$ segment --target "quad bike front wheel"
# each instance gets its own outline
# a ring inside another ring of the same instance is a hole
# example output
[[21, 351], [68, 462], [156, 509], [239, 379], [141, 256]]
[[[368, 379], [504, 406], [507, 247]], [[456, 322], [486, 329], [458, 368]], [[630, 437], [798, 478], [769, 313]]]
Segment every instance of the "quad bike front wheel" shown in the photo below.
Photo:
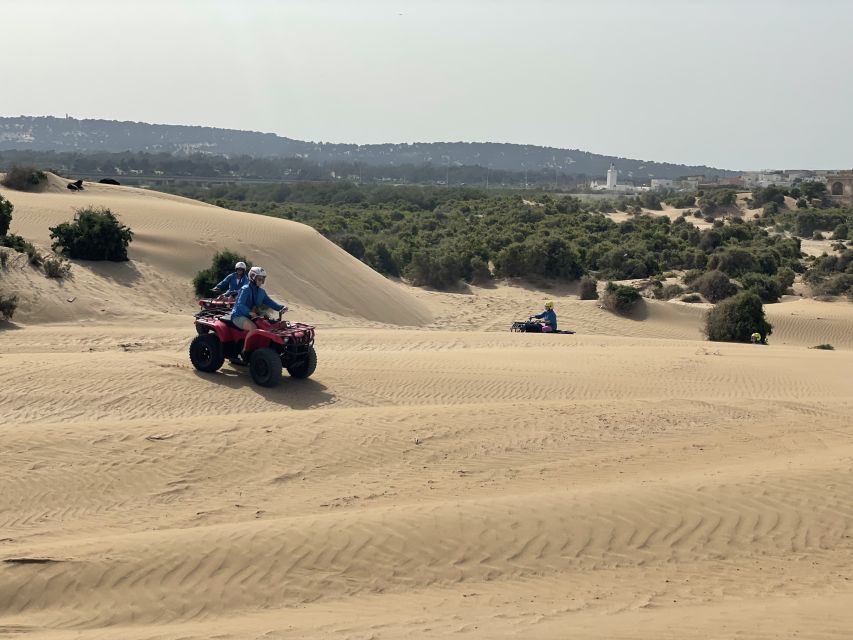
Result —
[[288, 373], [294, 378], [303, 379], [310, 377], [316, 369], [317, 363], [317, 355], [314, 347], [310, 346], [305, 358], [297, 364], [287, 368]]
[[279, 354], [270, 348], [262, 348], [251, 353], [249, 368], [250, 374], [255, 383], [261, 386], [268, 387], [273, 387], [279, 383], [282, 373], [282, 364]]
[[192, 341], [189, 348], [189, 356], [192, 364], [197, 370], [208, 373], [217, 371], [224, 364], [224, 358], [222, 345], [218, 338], [215, 334], [209, 333], [196, 336]]

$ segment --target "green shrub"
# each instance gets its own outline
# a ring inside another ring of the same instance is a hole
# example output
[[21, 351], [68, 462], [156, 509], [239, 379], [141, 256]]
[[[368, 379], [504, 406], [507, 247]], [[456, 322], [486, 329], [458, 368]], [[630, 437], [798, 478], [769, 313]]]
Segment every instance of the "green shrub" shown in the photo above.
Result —
[[15, 234], [8, 234], [10, 235], [0, 236], [0, 246], [8, 247], [20, 253], [27, 253], [29, 263], [36, 266], [41, 264], [41, 257], [36, 248], [29, 242], [20, 236]]
[[811, 349], [826, 350], [834, 350], [834, 346], [828, 343], [823, 343], [810, 348], [813, 348]]
[[577, 252], [574, 247], [561, 238], [529, 238], [521, 242], [511, 243], [498, 252], [494, 260], [497, 276], [502, 277], [518, 277], [537, 276], [571, 280], [578, 278], [583, 272]]
[[693, 293], [695, 294], [688, 294], [681, 297], [680, 301], [687, 303], [699, 303], [703, 301], [700, 295]]
[[0, 236], [5, 236], [8, 232], [12, 218], [12, 214], [14, 207], [11, 202], [0, 195]]
[[193, 279], [193, 285], [196, 295], [201, 296], [209, 295], [211, 290], [229, 274], [233, 272], [236, 263], [241, 261], [247, 263], [247, 274], [252, 265], [244, 256], [229, 250], [225, 250], [216, 253], [213, 257], [212, 262], [210, 267], [198, 272]]
[[839, 225], [849, 223], [850, 215], [849, 211], [839, 209], [823, 210], [817, 210], [809, 209], [796, 212], [795, 216], [793, 220], [794, 234], [802, 238], [812, 237], [815, 231], [832, 231]]
[[772, 333], [772, 325], [766, 321], [761, 300], [757, 295], [749, 291], [744, 291], [732, 297], [722, 301], [714, 308], [709, 311], [706, 317], [705, 332], [710, 341], [740, 342], [749, 343], [752, 332], [758, 332], [765, 338]]
[[[658, 211], [662, 209], [661, 203], [659, 195], [650, 191], [639, 194], [636, 198], [637, 202], [640, 207], [652, 210], [656, 210]], [[641, 213], [641, 211], [637, 211], [637, 213]]]
[[827, 278], [817, 285], [815, 292], [819, 295], [853, 295], [853, 273], [840, 273]]
[[0, 318], [7, 320], [11, 320], [17, 307], [17, 302], [18, 300], [16, 295], [6, 296], [0, 294]]
[[127, 248], [132, 240], [133, 234], [129, 228], [119, 222], [117, 218], [109, 209], [89, 207], [75, 210], [74, 222], [66, 222], [50, 229], [50, 237], [54, 240], [52, 248], [74, 259], [95, 260], [128, 261]]
[[579, 284], [579, 299], [584, 300], [595, 300], [599, 297], [597, 289], [597, 280], [589, 275], [585, 275], [581, 277]]
[[407, 266], [404, 273], [414, 286], [429, 286], [439, 289], [447, 289], [457, 286], [465, 274], [464, 262], [460, 256], [448, 251], [441, 252], [434, 250], [416, 252]]
[[835, 227], [832, 237], [833, 240], [844, 240], [848, 239], [849, 230], [849, 226], [845, 223], [841, 223]]
[[746, 249], [735, 247], [720, 249], [708, 258], [708, 269], [712, 270], [716, 269], [730, 276], [735, 277], [745, 273], [758, 270], [758, 265], [755, 254]]
[[378, 241], [373, 244], [367, 246], [365, 251], [364, 262], [376, 271], [386, 276], [399, 277], [401, 273], [401, 268], [399, 262], [392, 252], [389, 246], [383, 241]]
[[363, 260], [366, 250], [363, 241], [357, 236], [349, 234], [334, 240], [338, 245], [351, 255], [359, 260]]
[[699, 198], [698, 203], [700, 210], [704, 216], [711, 217], [721, 208], [733, 205], [736, 201], [736, 192], [732, 190], [721, 189], [703, 193]]
[[823, 240], [825, 239], [822, 232], [815, 230], [812, 235], [812, 239], [815, 240]]
[[656, 291], [655, 296], [656, 298], [664, 300], [670, 300], [683, 294], [685, 292], [684, 288], [677, 284], [670, 284], [664, 286]]
[[470, 275], [467, 280], [472, 284], [483, 284], [487, 283], [493, 279], [493, 276], [487, 262], [478, 256], [473, 256], [470, 261]]
[[54, 258], [48, 258], [44, 260], [43, 267], [46, 276], [50, 278], [62, 279], [69, 275], [70, 271], [70, 265], [66, 262], [60, 259]]
[[758, 208], [764, 206], [766, 211], [767, 205], [775, 205], [775, 211], [778, 211], [778, 207], [784, 204], [784, 198], [786, 191], [776, 186], [771, 185], [766, 187], [760, 187], [753, 190], [751, 200], [751, 208]]
[[782, 267], [777, 272], [775, 276], [783, 293], [789, 289], [793, 285], [796, 275], [792, 268]]
[[627, 315], [634, 311], [642, 301], [642, 297], [640, 293], [636, 288], [625, 285], [618, 285], [612, 282], [608, 282], [605, 288], [605, 293], [601, 300], [601, 304], [606, 310], [623, 315]]
[[799, 188], [802, 196], [809, 199], [817, 198], [822, 200], [826, 195], [827, 189], [827, 185], [822, 182], [809, 181], [800, 183]]
[[737, 293], [737, 287], [729, 279], [725, 274], [717, 270], [711, 270], [689, 283], [691, 288], [700, 293], [710, 302], [716, 303], [729, 297]]
[[741, 278], [741, 283], [744, 289], [755, 293], [761, 299], [763, 303], [774, 303], [778, 302], [784, 291], [779, 282], [776, 278], [760, 273], [745, 273]]
[[13, 166], [5, 175], [0, 184], [8, 188], [20, 191], [40, 191], [46, 186], [47, 178], [45, 173], [32, 166]]
[[676, 208], [685, 208], [694, 207], [696, 204], [696, 198], [694, 194], [680, 194], [668, 197], [665, 201], [668, 204]]

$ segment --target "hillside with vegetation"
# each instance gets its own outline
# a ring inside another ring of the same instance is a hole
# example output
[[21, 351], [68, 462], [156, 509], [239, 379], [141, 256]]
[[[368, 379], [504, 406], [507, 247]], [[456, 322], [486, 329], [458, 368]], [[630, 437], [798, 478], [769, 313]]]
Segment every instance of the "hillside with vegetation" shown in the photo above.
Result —
[[22, 116], [0, 119], [0, 150], [95, 152], [132, 152], [193, 154], [198, 153], [215, 156], [248, 156], [258, 158], [297, 158], [318, 165], [343, 164], [357, 166], [399, 167], [403, 165], [435, 167], [445, 171], [450, 167], [475, 166], [498, 171], [528, 172], [545, 171], [566, 175], [603, 176], [612, 162], [616, 162], [624, 178], [645, 181], [651, 177], [674, 178], [689, 175], [726, 176], [735, 172], [703, 166], [692, 166], [595, 154], [583, 150], [513, 144], [468, 142], [394, 143], [360, 145], [296, 140], [269, 133], [191, 126], [154, 124], [106, 120]]
[[[572, 281], [589, 274], [601, 280], [649, 280], [649, 295], [668, 299], [692, 291], [715, 303], [746, 289], [753, 291], [765, 302], [776, 302], [792, 286], [798, 273], [816, 292], [843, 296], [853, 291], [850, 261], [853, 252], [840, 243], [837, 255], [808, 259], [801, 250], [802, 232], [816, 227], [832, 230], [842, 224], [853, 225], [853, 211], [832, 209], [784, 210], [775, 217], [742, 217], [732, 190], [703, 194], [697, 199], [700, 209], [684, 211], [674, 217], [648, 214], [664, 205], [654, 194], [614, 200], [587, 200], [572, 196], [555, 197], [548, 194], [491, 193], [473, 188], [362, 187], [352, 184], [325, 183], [286, 185], [174, 185], [173, 192], [222, 206], [301, 222], [309, 225], [381, 274], [440, 289], [454, 289], [464, 282], [482, 284], [496, 277]], [[629, 212], [627, 219], [619, 222], [608, 214], [616, 211]], [[679, 284], [664, 281], [675, 272], [680, 272]]]

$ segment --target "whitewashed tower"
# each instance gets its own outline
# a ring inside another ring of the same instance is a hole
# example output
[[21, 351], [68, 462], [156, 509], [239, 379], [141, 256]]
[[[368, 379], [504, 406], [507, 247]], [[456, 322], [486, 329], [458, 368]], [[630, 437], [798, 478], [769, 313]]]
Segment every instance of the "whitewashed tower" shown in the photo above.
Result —
[[616, 188], [618, 177], [618, 172], [614, 164], [612, 162], [607, 172], [607, 189], [611, 190]]

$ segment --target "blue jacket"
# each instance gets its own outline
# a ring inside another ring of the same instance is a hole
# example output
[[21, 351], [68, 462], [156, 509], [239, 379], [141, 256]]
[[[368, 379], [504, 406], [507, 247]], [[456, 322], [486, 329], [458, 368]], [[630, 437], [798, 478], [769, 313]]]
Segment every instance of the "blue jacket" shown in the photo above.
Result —
[[224, 289], [229, 292], [238, 291], [249, 282], [248, 278], [246, 274], [241, 278], [238, 279], [236, 272], [234, 272], [225, 277], [220, 283], [216, 285], [216, 289]]
[[279, 312], [284, 306], [271, 299], [266, 293], [264, 289], [251, 282], [241, 288], [236, 300], [232, 313], [232, 317], [242, 316], [247, 317], [251, 317], [251, 312], [253, 308], [265, 305]]
[[545, 320], [547, 324], [551, 326], [554, 331], [558, 330], [557, 329], [557, 318], [556, 313], [552, 310], [546, 310], [541, 313], [534, 316], [533, 317]]

